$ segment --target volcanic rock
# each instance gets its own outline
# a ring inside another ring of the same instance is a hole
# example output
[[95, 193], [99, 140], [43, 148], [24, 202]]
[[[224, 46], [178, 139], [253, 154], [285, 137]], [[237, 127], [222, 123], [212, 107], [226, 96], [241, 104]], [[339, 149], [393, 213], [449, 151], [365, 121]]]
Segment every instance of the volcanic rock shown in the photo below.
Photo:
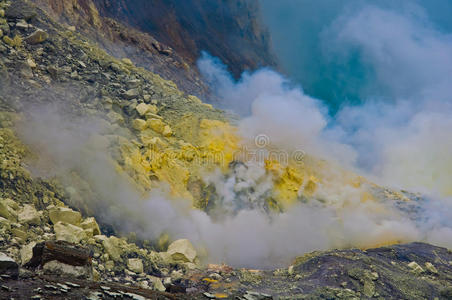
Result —
[[43, 267], [44, 274], [69, 276], [78, 278], [87, 279], [91, 279], [93, 274], [92, 273], [92, 268], [85, 266], [75, 266], [67, 264], [54, 260], [46, 263]]
[[156, 132], [161, 134], [164, 132], [165, 128], [165, 123], [160, 119], [150, 119], [146, 121], [148, 127], [155, 131]]
[[156, 114], [157, 112], [157, 108], [155, 105], [151, 105], [143, 103], [140, 104], [135, 107], [135, 108], [141, 117], [147, 114], [148, 113]]
[[132, 89], [128, 90], [122, 94], [122, 97], [125, 99], [129, 100], [137, 98], [139, 95], [139, 91], [136, 89]]
[[195, 259], [197, 255], [196, 251], [190, 241], [186, 239], [181, 239], [175, 241], [169, 245], [167, 253], [169, 254], [174, 261], [193, 262]]
[[108, 238], [104, 236], [96, 236], [97, 238], [102, 240], [102, 243], [105, 249], [105, 250], [113, 260], [118, 261], [121, 259], [121, 255], [124, 251], [125, 242], [122, 240], [116, 237], [112, 236]]
[[135, 119], [132, 123], [132, 127], [137, 130], [139, 131], [143, 131], [146, 127], [147, 126], [147, 122], [145, 120], [141, 119]]
[[35, 8], [23, 0], [14, 0], [16, 1], [12, 1], [11, 5], [7, 8], [5, 12], [5, 16], [9, 19], [22, 19], [29, 20], [36, 16], [37, 13]]
[[62, 222], [68, 223], [74, 225], [79, 225], [81, 221], [82, 217], [80, 213], [69, 208], [63, 207], [51, 207], [49, 211], [49, 217], [53, 224], [56, 224], [61, 221]]
[[30, 243], [22, 247], [20, 251], [21, 261], [21, 262], [23, 265], [30, 261], [32, 259], [33, 255], [33, 249], [36, 245], [36, 242], [30, 242]]
[[78, 243], [82, 240], [86, 239], [88, 237], [86, 232], [81, 228], [77, 226], [67, 223], [63, 222], [59, 222], [54, 225], [54, 230], [56, 235], [56, 239], [59, 240], [66, 241], [72, 243]]
[[136, 258], [132, 258], [127, 260], [127, 266], [129, 269], [130, 270], [138, 274], [143, 273], [143, 263], [141, 259]]
[[26, 204], [28, 205], [24, 205], [24, 207], [20, 212], [18, 215], [18, 219], [20, 223], [26, 223], [32, 225], [39, 225], [41, 220], [40, 213], [31, 205]]
[[29, 44], [33, 45], [37, 44], [42, 43], [48, 39], [48, 34], [44, 31], [40, 29], [37, 29], [36, 31], [27, 37], [25, 38], [25, 42], [27, 42]]
[[11, 258], [3, 253], [0, 253], [0, 274], [3, 275], [8, 275], [16, 279], [19, 273], [19, 267], [17, 263]]
[[35, 268], [43, 265], [50, 261], [58, 261], [69, 265], [78, 266], [82, 266], [91, 265], [91, 261], [92, 255], [91, 251], [87, 248], [71, 243], [63, 241], [47, 241], [36, 244], [33, 248], [33, 254], [32, 258], [29, 262], [25, 264], [25, 267], [31, 268]]
[[86, 219], [79, 225], [84, 229], [87, 230], [92, 230], [93, 235], [98, 235], [100, 234], [100, 230], [99, 226], [96, 221], [94, 217], [90, 217]]

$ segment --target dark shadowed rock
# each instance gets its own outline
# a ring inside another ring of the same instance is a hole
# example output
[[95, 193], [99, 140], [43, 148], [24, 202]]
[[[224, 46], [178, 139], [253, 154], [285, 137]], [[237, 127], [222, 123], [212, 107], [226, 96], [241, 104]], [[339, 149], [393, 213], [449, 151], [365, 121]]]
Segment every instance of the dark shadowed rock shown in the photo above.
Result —
[[19, 273], [19, 269], [18, 265], [13, 259], [2, 253], [0, 253], [0, 275], [8, 275], [16, 279]]
[[68, 265], [77, 266], [81, 266], [90, 265], [92, 256], [91, 251], [87, 248], [63, 241], [48, 241], [37, 244], [33, 249], [33, 257], [29, 262], [25, 264], [25, 267], [30, 268], [34, 268], [45, 265], [47, 262], [54, 261], [58, 261]]
[[7, 8], [5, 12], [5, 16], [9, 19], [22, 19], [29, 20], [36, 16], [36, 9], [25, 1], [21, 0], [14, 0], [16, 1], [12, 1], [11, 5]]

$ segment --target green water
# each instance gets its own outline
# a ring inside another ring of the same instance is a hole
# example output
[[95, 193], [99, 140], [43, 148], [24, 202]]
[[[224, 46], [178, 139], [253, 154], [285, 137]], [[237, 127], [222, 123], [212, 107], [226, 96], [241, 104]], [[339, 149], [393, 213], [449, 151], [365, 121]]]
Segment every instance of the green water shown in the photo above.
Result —
[[264, 20], [269, 29], [273, 43], [273, 48], [276, 53], [285, 72], [290, 78], [301, 85], [307, 94], [323, 100], [328, 106], [333, 114], [342, 106], [352, 104], [358, 104], [370, 98], [389, 99], [393, 96], [376, 78], [374, 69], [367, 61], [363, 53], [356, 49], [349, 49], [349, 53], [344, 56], [331, 55], [328, 51], [329, 47], [333, 47], [325, 36], [325, 31], [335, 27], [333, 22], [340, 17], [357, 11], [365, 6], [371, 5], [392, 11], [397, 12], [413, 8], [422, 10], [429, 22], [431, 22], [436, 30], [446, 33], [452, 32], [452, 0], [431, 0], [427, 1], [415, 0], [399, 0], [395, 1], [375, 0], [260, 0], [263, 11]]

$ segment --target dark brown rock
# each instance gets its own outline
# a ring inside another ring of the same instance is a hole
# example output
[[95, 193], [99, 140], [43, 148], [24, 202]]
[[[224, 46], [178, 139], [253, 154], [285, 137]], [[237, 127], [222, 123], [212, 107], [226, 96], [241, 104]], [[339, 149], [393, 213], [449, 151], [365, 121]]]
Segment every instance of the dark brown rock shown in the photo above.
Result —
[[70, 265], [75, 266], [83, 266], [91, 264], [92, 255], [91, 251], [87, 248], [67, 242], [63, 241], [47, 241], [37, 244], [33, 249], [33, 257], [29, 262], [25, 264], [25, 267], [30, 268], [35, 268], [39, 266], [42, 266], [48, 262], [54, 260]]

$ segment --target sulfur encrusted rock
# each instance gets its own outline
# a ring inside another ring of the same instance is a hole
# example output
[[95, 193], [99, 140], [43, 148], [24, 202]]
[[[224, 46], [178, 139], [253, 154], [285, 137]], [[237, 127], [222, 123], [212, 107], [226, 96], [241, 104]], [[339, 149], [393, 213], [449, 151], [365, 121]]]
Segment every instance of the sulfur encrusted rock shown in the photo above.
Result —
[[145, 120], [141, 119], [135, 119], [134, 121], [133, 119], [132, 126], [135, 130], [142, 131], [146, 128], [147, 124]]
[[172, 131], [169, 125], [165, 125], [164, 129], [163, 130], [162, 135], [166, 137], [170, 137], [172, 135]]
[[87, 233], [81, 228], [77, 226], [67, 223], [62, 222], [60, 221], [54, 225], [54, 230], [56, 235], [56, 239], [59, 240], [66, 241], [72, 243], [78, 243], [83, 240], [87, 239]]
[[26, 204], [23, 208], [18, 215], [18, 221], [21, 223], [26, 223], [32, 225], [39, 225], [41, 221], [41, 215], [34, 207], [34, 206]]
[[8, 206], [1, 202], [0, 203], [0, 217], [2, 217], [9, 220], [13, 219], [13, 217], [9, 210], [9, 208]]
[[97, 238], [102, 240], [102, 243], [106, 251], [112, 259], [116, 261], [120, 260], [121, 257], [120, 257], [123, 252], [123, 247], [124, 241], [116, 237], [112, 236], [108, 238], [104, 236], [96, 236]]
[[155, 131], [156, 132], [161, 134], [164, 132], [165, 128], [165, 123], [160, 119], [150, 119], [146, 121], [148, 127]]
[[133, 62], [128, 58], [122, 58], [121, 61], [125, 64], [132, 66], [133, 64]]
[[53, 224], [55, 224], [59, 222], [63, 222], [68, 223], [74, 225], [79, 225], [81, 221], [82, 217], [80, 213], [69, 208], [63, 207], [53, 207], [49, 209], [49, 217]]
[[196, 259], [197, 253], [190, 241], [187, 239], [181, 239], [175, 241], [169, 245], [168, 250], [167, 252], [174, 261], [188, 262], [192, 262]]
[[143, 263], [141, 259], [137, 258], [130, 258], [132, 259], [128, 259], [127, 264], [128, 269], [138, 274], [143, 273]]
[[424, 272], [424, 270], [417, 262], [413, 261], [409, 263], [408, 266], [413, 272], [414, 273], [419, 274]]
[[143, 103], [139, 104], [135, 107], [135, 108], [138, 113], [140, 116], [144, 116], [148, 113], [156, 114], [157, 112], [157, 107], [154, 105], [147, 104]]
[[92, 230], [92, 234], [94, 235], [98, 235], [100, 234], [100, 230], [99, 226], [94, 217], [90, 217], [86, 219], [80, 224], [81, 228], [85, 229], [86, 230]]
[[431, 273], [434, 274], [438, 274], [438, 270], [436, 268], [432, 263], [428, 262], [426, 262], [425, 265], [426, 270]]
[[30, 243], [22, 247], [20, 251], [21, 263], [24, 264], [28, 262], [33, 256], [33, 249], [36, 244], [36, 242], [30, 242]]

